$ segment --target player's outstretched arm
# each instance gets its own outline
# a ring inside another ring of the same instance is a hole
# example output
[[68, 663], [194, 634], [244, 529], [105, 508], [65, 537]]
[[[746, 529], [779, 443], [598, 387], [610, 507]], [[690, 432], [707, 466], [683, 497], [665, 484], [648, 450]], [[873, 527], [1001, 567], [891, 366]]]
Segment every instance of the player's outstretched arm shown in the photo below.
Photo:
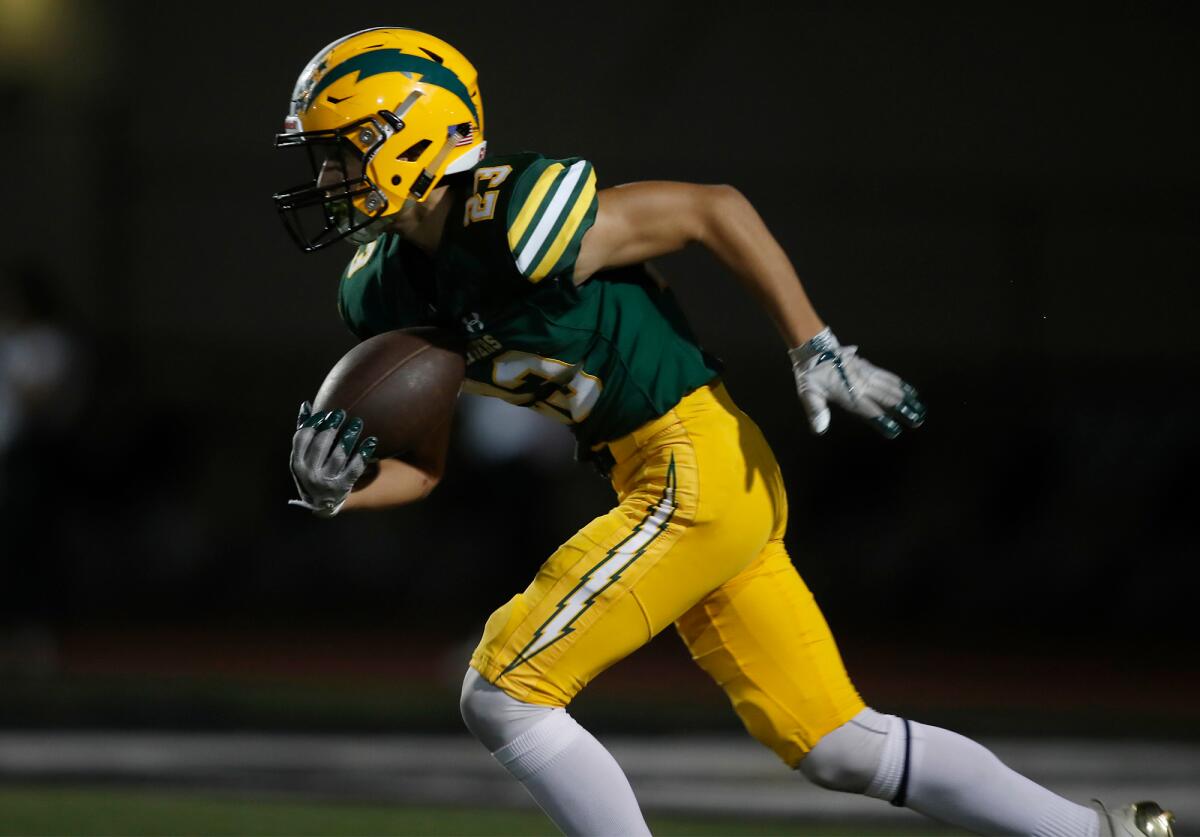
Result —
[[635, 264], [680, 250], [692, 243], [700, 243], [712, 252], [759, 299], [789, 346], [799, 346], [825, 328], [807, 297], [792, 264], [753, 206], [737, 189], [726, 185], [705, 185], [660, 181], [647, 181], [600, 190], [596, 220], [583, 239], [575, 271], [575, 282], [583, 281], [593, 273], [606, 268]]
[[917, 427], [923, 420], [925, 410], [911, 385], [857, 356], [857, 347], [842, 347], [814, 310], [788, 257], [749, 201], [735, 188], [724, 185], [703, 185], [658, 181], [648, 181], [600, 190], [595, 221], [584, 237], [575, 267], [574, 280], [580, 284], [597, 271], [641, 262], [675, 252], [696, 241], [711, 251], [764, 306], [789, 348], [797, 388], [813, 433], [823, 433], [829, 425], [831, 401], [864, 419], [889, 438], [899, 435], [902, 425]]

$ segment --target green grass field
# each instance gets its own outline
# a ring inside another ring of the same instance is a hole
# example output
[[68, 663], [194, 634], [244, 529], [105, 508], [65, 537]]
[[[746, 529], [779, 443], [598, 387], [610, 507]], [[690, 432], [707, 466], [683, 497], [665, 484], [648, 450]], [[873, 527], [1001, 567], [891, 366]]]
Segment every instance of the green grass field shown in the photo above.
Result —
[[[526, 811], [372, 805], [286, 801], [258, 801], [208, 794], [123, 789], [14, 787], [0, 789], [0, 835], [109, 835], [113, 837], [164, 835], [258, 835], [265, 837], [339, 837], [343, 835], [553, 835], [558, 833], [540, 813]], [[649, 821], [655, 835], [696, 835], [700, 837], [723, 835], [867, 835], [946, 834], [935, 830], [865, 830], [860, 826], [760, 820], [740, 821], [723, 818], [651, 817]]]

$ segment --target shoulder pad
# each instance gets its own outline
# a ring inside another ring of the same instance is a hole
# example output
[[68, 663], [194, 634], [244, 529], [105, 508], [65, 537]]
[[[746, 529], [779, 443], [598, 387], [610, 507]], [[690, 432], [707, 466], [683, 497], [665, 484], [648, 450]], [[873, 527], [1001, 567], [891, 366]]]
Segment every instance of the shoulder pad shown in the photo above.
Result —
[[514, 171], [508, 199], [504, 205], [507, 249], [517, 269], [526, 279], [536, 283], [549, 276], [570, 275], [573, 271], [581, 240], [594, 221], [597, 206], [595, 173], [591, 162], [578, 158], [553, 159], [533, 155], [519, 173]]

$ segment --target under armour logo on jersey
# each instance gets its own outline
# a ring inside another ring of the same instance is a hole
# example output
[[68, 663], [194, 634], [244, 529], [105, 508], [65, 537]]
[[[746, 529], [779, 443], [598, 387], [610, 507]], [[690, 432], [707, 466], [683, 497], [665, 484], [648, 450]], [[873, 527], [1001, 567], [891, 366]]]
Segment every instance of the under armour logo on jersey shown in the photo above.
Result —
[[477, 312], [472, 312], [460, 319], [469, 334], [476, 334], [485, 331], [485, 325]]
[[511, 671], [574, 630], [571, 626], [582, 616], [609, 587], [613, 585], [632, 564], [639, 559], [667, 527], [676, 508], [676, 471], [673, 455], [666, 476], [666, 486], [659, 500], [651, 506], [646, 516], [631, 534], [611, 549], [599, 563], [586, 572], [579, 582], [558, 604], [554, 613], [536, 630], [533, 638], [504, 670], [500, 676]]

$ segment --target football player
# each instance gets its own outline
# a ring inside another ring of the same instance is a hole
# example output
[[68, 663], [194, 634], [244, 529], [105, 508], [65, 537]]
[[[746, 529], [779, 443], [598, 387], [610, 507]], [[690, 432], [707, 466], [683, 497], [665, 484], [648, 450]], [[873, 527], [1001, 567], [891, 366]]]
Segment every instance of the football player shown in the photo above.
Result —
[[[523, 405], [571, 425], [582, 451], [609, 470], [618, 505], [585, 526], [546, 560], [530, 584], [491, 615], [464, 679], [460, 708], [467, 726], [566, 834], [648, 834], [631, 787], [614, 759], [565, 709], [588, 681], [673, 623], [698, 664], [724, 689], [749, 732], [819, 786], [871, 796], [977, 833], [1059, 836], [1171, 834], [1171, 815], [1149, 801], [1112, 809], [1070, 802], [1014, 772], [983, 747], [955, 733], [867, 708], [848, 677], [825, 620], [785, 550], [786, 494], [771, 448], [721, 383], [718, 365], [702, 351], [669, 293], [644, 263], [697, 242], [710, 251], [766, 309], [787, 345], [802, 406], [812, 432], [824, 433], [834, 405], [864, 420], [889, 439], [921, 424], [926, 410], [912, 387], [841, 343], [812, 307], [787, 257], [749, 202], [731, 186], [646, 181], [601, 190], [590, 161], [528, 153], [488, 157], [477, 72], [461, 53], [436, 37], [403, 28], [377, 28], [349, 35], [323, 48], [301, 72], [277, 146], [305, 152], [313, 179], [274, 198], [298, 246], [310, 252], [343, 239], [360, 245], [341, 278], [338, 309], [358, 338], [413, 325], [435, 325], [467, 339], [467, 390]], [[410, 459], [373, 462], [374, 440], [342, 409], [314, 415], [306, 401], [294, 437], [291, 463], [301, 506], [325, 518], [347, 509], [392, 507], [425, 498], [441, 477], [447, 439], [435, 438]]]

